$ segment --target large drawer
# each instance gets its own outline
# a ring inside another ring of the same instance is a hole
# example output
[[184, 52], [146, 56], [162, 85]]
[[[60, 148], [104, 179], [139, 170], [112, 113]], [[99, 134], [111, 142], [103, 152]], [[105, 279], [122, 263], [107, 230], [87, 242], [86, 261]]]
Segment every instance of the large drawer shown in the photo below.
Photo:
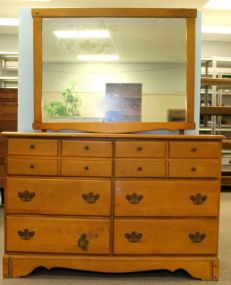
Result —
[[166, 174], [166, 165], [164, 160], [148, 159], [115, 159], [115, 176], [118, 177], [164, 177]]
[[30, 158], [24, 158], [8, 157], [7, 162], [8, 175], [12, 175], [57, 175], [57, 160], [55, 159], [50, 159]]
[[61, 175], [64, 176], [76, 176], [83, 177], [81, 176], [88, 177], [108, 177], [112, 175], [112, 160], [110, 159], [98, 159], [94, 158], [96, 159], [63, 159], [61, 163]]
[[191, 216], [217, 216], [219, 207], [219, 181], [209, 181], [191, 180], [187, 181], [171, 180], [156, 180], [152, 181], [142, 180], [135, 181], [115, 180], [115, 216], [158, 216], [162, 217]]
[[43, 139], [9, 139], [8, 142], [8, 155], [32, 155], [53, 156], [57, 156], [57, 148], [58, 150], [57, 144], [57, 140]]
[[112, 157], [112, 143], [107, 141], [98, 141], [78, 140], [62, 140], [62, 155], [65, 156], [69, 156], [74, 157], [72, 156], [87, 157]]
[[188, 160], [178, 159], [180, 160], [170, 160], [169, 163], [169, 177], [181, 177], [196, 178], [194, 177], [203, 178], [216, 178], [220, 176], [220, 161], [215, 159], [205, 160], [201, 160], [197, 159], [193, 160], [192, 159]]
[[162, 141], [117, 141], [115, 144], [115, 156], [118, 157], [138, 157], [157, 158], [164, 158], [166, 153], [166, 143]]
[[28, 252], [63, 253], [97, 254], [104, 254], [109, 253], [109, 233], [110, 221], [107, 219], [86, 219], [64, 218], [53, 218], [26, 216], [6, 216], [6, 234], [7, 238], [6, 243], [6, 251]]
[[137, 220], [125, 220], [115, 219], [114, 238], [114, 253], [117, 254], [217, 254], [218, 224], [217, 220], [205, 219], [186, 219], [188, 220], [180, 219], [170, 219], [172, 220], [165, 219], [147, 220], [143, 219]]
[[17, 178], [7, 178], [6, 183], [7, 190], [6, 195], [6, 205], [5, 205], [7, 213], [25, 213], [38, 214], [87, 215], [97, 215], [108, 216], [110, 215], [111, 195], [111, 184], [110, 180], [94, 180], [59, 179], [51, 178], [51, 179]]
[[172, 158], [220, 158], [221, 152], [221, 144], [218, 142], [211, 142], [191, 141], [170, 141], [169, 144], [169, 157]]

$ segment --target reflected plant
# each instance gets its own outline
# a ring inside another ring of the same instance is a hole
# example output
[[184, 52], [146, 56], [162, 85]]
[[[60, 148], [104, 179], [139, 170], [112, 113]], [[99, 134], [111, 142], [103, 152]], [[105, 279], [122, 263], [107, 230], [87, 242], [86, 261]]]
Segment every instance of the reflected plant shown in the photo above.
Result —
[[72, 80], [69, 84], [68, 88], [66, 88], [62, 94], [62, 95], [64, 102], [56, 101], [51, 102], [50, 104], [45, 106], [44, 109], [48, 114], [51, 117], [68, 116], [72, 117], [76, 116], [80, 116], [79, 109], [79, 108], [81, 104], [81, 100], [79, 96], [76, 91], [76, 81]]

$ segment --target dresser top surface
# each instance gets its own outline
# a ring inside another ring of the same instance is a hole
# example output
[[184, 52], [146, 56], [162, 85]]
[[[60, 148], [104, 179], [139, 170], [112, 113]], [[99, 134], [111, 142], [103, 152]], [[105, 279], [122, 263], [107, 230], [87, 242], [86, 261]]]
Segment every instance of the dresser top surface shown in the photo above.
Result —
[[38, 132], [3, 132], [2, 135], [9, 137], [19, 137], [48, 138], [100, 138], [111, 139], [109, 138], [122, 139], [169, 139], [180, 140], [184, 139], [191, 140], [221, 140], [225, 137], [224, 136], [218, 135], [186, 135], [178, 134], [174, 135], [170, 134], [115, 134], [93, 133], [54, 133], [46, 132], [48, 133], [42, 132], [44, 133]]

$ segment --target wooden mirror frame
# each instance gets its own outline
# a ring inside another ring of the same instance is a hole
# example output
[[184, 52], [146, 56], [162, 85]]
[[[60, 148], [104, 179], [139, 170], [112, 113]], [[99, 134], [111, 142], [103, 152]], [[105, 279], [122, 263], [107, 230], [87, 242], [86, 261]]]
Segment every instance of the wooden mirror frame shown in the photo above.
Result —
[[[124, 133], [155, 130], [170, 130], [170, 131], [191, 129], [195, 129], [194, 116], [194, 95], [195, 73], [195, 25], [197, 13], [196, 9], [172, 9], [150, 8], [51, 8], [45, 9], [32, 9], [33, 25], [33, 41], [34, 63], [34, 118], [33, 129], [38, 130], [74, 130], [92, 132], [117, 133]], [[42, 119], [42, 22], [43, 18], [67, 18], [69, 17], [116, 17], [159, 18], [185, 18], [187, 25], [187, 35], [186, 52], [187, 56], [186, 69], [186, 120], [182, 122], [43, 122]]]

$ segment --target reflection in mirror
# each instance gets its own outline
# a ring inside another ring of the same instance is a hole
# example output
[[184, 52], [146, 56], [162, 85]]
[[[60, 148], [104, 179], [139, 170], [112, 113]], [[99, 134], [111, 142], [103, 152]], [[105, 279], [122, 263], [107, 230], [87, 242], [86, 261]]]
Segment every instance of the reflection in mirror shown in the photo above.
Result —
[[174, 121], [173, 115], [175, 111], [182, 110], [181, 115], [181, 121], [185, 121], [186, 96], [186, 78], [187, 26], [185, 18], [43, 18], [42, 43], [43, 66], [42, 81], [42, 121], [47, 122], [72, 122], [76, 121], [85, 122], [110, 122], [114, 121], [123, 122], [161, 122]]

